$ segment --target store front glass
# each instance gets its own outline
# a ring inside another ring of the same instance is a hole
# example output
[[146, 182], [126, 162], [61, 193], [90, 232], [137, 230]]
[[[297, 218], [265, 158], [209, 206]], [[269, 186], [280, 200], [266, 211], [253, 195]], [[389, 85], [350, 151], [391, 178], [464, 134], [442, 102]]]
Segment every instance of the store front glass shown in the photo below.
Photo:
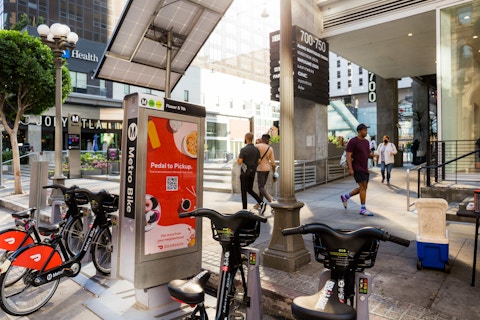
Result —
[[480, 0], [474, 0], [463, 4], [439, 10], [440, 37], [437, 73], [440, 77], [441, 95], [441, 128], [439, 134], [440, 140], [477, 140], [480, 136], [480, 14]]

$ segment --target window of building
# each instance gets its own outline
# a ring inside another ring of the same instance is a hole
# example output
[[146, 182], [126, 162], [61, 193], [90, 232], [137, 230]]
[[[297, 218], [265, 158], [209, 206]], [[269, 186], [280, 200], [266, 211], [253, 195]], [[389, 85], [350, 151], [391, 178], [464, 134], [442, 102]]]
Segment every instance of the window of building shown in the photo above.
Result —
[[189, 92], [188, 90], [184, 90], [184, 101], [188, 102], [189, 100]]
[[359, 78], [359, 86], [363, 86], [363, 78]]
[[362, 75], [363, 73], [363, 68], [361, 67], [359, 67], [359, 74]]
[[348, 80], [348, 87], [351, 88], [352, 86], [352, 81], [350, 80]]
[[339, 60], [337, 60], [337, 68], [340, 68], [341, 66], [341, 61]]
[[349, 67], [348, 72], [348, 73], [349, 78], [352, 74], [352, 71]]
[[341, 71], [337, 71], [337, 78], [341, 78]]
[[339, 80], [337, 83], [337, 89], [341, 89], [341, 83]]
[[227, 132], [227, 125], [226, 123], [208, 122], [207, 123], [206, 136], [209, 137], [227, 137], [228, 133]]
[[100, 80], [99, 87], [100, 91], [100, 95], [105, 97], [107, 92], [106, 85], [106, 81], [104, 80]]
[[87, 93], [87, 74], [78, 72], [70, 71], [71, 83], [74, 92], [78, 92]]
[[124, 87], [124, 94], [130, 94], [130, 85], [125, 84]]

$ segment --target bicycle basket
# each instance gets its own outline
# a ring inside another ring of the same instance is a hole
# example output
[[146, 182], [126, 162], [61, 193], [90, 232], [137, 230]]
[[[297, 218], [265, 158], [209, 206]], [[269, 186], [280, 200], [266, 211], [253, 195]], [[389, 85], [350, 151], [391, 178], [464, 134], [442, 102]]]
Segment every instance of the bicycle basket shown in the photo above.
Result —
[[118, 195], [110, 194], [109, 197], [108, 197], [104, 199], [102, 204], [103, 208], [106, 213], [110, 213], [114, 212], [118, 210], [119, 202], [119, 197]]
[[247, 246], [255, 241], [258, 237], [260, 233], [260, 222], [256, 221], [250, 220], [236, 232], [230, 229], [226, 228], [222, 229], [216, 228], [213, 222], [211, 224], [213, 239], [220, 242], [233, 242], [238, 238], [239, 246], [243, 247]]
[[[361, 270], [365, 268], [370, 268], [374, 266], [379, 246], [379, 240], [374, 239], [367, 242], [361, 250], [356, 254], [356, 258], [349, 255], [348, 261], [352, 262], [355, 260], [357, 269]], [[338, 260], [343, 259], [340, 257], [331, 255], [329, 248], [326, 248], [324, 244], [322, 244], [321, 238], [319, 234], [312, 234], [313, 238], [315, 259], [319, 262], [324, 264], [326, 268], [331, 268], [334, 261], [338, 265]], [[348, 232], [351, 230], [338, 230], [341, 232]]]

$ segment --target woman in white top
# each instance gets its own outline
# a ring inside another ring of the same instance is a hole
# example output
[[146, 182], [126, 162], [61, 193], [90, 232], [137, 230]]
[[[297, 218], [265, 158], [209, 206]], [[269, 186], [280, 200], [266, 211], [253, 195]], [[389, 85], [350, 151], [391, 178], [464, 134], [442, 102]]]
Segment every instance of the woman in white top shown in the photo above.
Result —
[[375, 153], [381, 165], [382, 183], [384, 183], [385, 179], [385, 168], [387, 172], [387, 184], [390, 184], [391, 171], [393, 167], [394, 161], [394, 157], [397, 153], [397, 150], [394, 144], [390, 142], [390, 137], [384, 134], [383, 138], [383, 142], [379, 144], [377, 149]]

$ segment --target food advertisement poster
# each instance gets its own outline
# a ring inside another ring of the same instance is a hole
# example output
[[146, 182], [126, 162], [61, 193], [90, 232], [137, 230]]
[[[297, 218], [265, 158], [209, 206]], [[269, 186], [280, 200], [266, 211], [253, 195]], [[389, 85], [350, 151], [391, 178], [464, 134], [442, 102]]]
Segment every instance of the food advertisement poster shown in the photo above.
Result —
[[145, 255], [181, 249], [194, 246], [196, 238], [195, 234], [196, 220], [189, 218], [178, 218], [179, 213], [191, 211], [196, 207], [197, 197], [196, 192], [197, 170], [198, 123], [155, 117], [148, 117], [148, 124], [146, 176], [145, 213]]

